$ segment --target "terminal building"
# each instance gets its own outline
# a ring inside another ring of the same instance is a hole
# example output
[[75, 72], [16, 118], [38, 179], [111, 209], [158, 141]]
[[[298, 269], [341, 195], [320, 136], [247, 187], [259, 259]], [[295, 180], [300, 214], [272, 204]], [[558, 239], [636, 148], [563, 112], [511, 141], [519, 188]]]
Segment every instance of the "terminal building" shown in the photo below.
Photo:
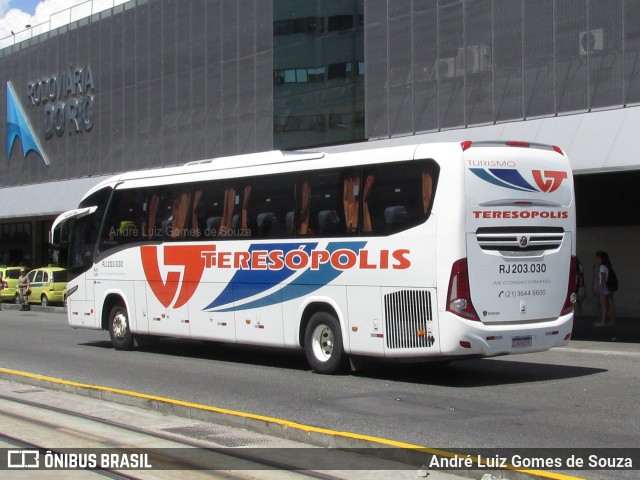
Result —
[[[201, 159], [276, 149], [347, 150], [366, 141], [375, 146], [442, 141], [518, 140], [558, 145], [569, 155], [575, 174], [579, 255], [590, 291], [594, 253], [601, 248], [609, 252], [621, 284], [615, 299], [619, 315], [640, 316], [639, 288], [640, 250], [635, 244], [640, 237], [640, 154], [636, 152], [640, 127], [640, 2], [633, 0], [304, 0], [91, 0], [53, 15], [46, 24], [31, 26], [0, 40], [0, 106], [0, 138], [5, 139], [4, 161], [0, 162], [0, 264], [40, 266], [52, 260], [47, 238], [51, 222], [60, 212], [76, 207], [84, 192], [107, 176], [128, 170], [175, 165]], [[585, 314], [597, 311], [590, 294], [584, 304]]]

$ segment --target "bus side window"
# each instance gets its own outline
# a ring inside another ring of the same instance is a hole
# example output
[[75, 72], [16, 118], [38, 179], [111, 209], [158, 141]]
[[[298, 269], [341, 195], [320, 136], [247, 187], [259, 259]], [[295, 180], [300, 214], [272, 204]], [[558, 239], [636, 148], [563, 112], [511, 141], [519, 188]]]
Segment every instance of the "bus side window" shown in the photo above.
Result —
[[209, 239], [213, 238], [224, 239], [228, 239], [233, 238], [233, 219], [236, 214], [239, 203], [239, 196], [236, 195], [239, 189], [235, 184], [227, 181], [212, 181], [198, 186], [194, 199], [192, 223], [192, 230], [199, 234], [199, 238]]
[[285, 228], [286, 236], [291, 238], [294, 234], [295, 220], [295, 212], [296, 211], [292, 210], [285, 213]]
[[317, 230], [319, 235], [336, 235], [340, 230], [340, 218], [335, 210], [321, 210], [318, 214]]
[[358, 168], [342, 171], [320, 171], [308, 174], [301, 179], [299, 201], [300, 220], [298, 232], [301, 236], [337, 236], [356, 235], [358, 231], [360, 186], [360, 176]]
[[385, 226], [387, 232], [393, 232], [402, 230], [403, 226], [407, 223], [409, 216], [407, 209], [404, 205], [398, 205], [396, 206], [392, 206], [385, 208], [384, 212]]
[[281, 174], [247, 179], [251, 186], [249, 191], [246, 185], [244, 189], [242, 220], [242, 228], [241, 233], [250, 233], [252, 237], [261, 238], [284, 238], [293, 232], [287, 228], [292, 229], [293, 216], [295, 201], [296, 175], [292, 174]]
[[178, 241], [197, 239], [200, 235], [200, 231], [197, 210], [203, 195], [202, 187], [187, 184], [156, 188], [148, 193], [147, 227], [146, 231], [148, 239], [153, 240]]
[[189, 221], [191, 217], [191, 207], [192, 193], [188, 186], [184, 186], [175, 189], [172, 193], [172, 203], [171, 228], [168, 232], [170, 238], [175, 241], [189, 239], [191, 236], [191, 229], [189, 226]]
[[437, 175], [437, 168], [433, 162], [427, 161], [416, 162], [411, 161], [381, 165], [368, 169], [365, 173], [365, 180], [362, 215], [363, 233], [377, 235], [386, 235], [396, 233], [415, 226], [425, 221], [430, 213]]
[[273, 212], [263, 212], [258, 214], [256, 218], [257, 236], [262, 237], [268, 237], [273, 235], [271, 234], [277, 230], [277, 218]]
[[353, 234], [358, 232], [359, 224], [360, 192], [360, 171], [346, 171], [343, 176], [343, 197], [344, 219], [345, 234]]
[[155, 232], [156, 239], [168, 240], [170, 238], [172, 229], [172, 215], [173, 203], [172, 199], [166, 190], [159, 190], [158, 194], [159, 200], [158, 208], [156, 213]]
[[138, 241], [142, 238], [143, 208], [142, 193], [138, 190], [132, 190], [126, 189], [118, 190], [116, 189], [107, 211], [103, 228], [100, 247], [100, 251], [105, 251], [116, 246], [124, 244]]

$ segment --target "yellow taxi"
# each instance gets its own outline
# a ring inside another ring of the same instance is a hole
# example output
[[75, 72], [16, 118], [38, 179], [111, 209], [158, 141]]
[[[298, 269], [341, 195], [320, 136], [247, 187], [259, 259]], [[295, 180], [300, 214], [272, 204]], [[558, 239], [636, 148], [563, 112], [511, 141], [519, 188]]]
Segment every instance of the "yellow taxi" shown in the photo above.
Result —
[[2, 289], [0, 292], [0, 301], [9, 301], [14, 302], [16, 297], [16, 290], [21, 269], [27, 269], [22, 266], [13, 266], [9, 267], [5, 266], [0, 266], [0, 280], [2, 285]]
[[28, 276], [31, 292], [29, 299], [29, 303], [37, 303], [43, 306], [46, 306], [54, 303], [59, 304], [64, 304], [65, 300], [67, 280], [67, 273], [66, 269], [58, 267], [44, 267], [30, 270]]

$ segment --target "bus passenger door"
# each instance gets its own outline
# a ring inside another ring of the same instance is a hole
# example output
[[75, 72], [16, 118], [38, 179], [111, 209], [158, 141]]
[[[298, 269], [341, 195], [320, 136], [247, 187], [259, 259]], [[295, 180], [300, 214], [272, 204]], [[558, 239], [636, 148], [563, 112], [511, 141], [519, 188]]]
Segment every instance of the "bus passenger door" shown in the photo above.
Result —
[[95, 302], [95, 293], [96, 285], [100, 283], [98, 279], [99, 275], [99, 269], [98, 264], [94, 264], [91, 270], [87, 272], [86, 279], [86, 297], [87, 301], [91, 302]]
[[79, 288], [74, 294], [74, 302], [70, 303], [68, 307], [72, 317], [72, 326], [80, 325], [85, 327], [90, 326], [99, 327], [100, 317], [96, 315], [95, 300], [95, 289], [97, 281], [97, 266], [94, 265], [92, 269], [86, 272], [84, 276], [84, 282], [79, 279], [81, 283]]
[[147, 290], [145, 281], [134, 281], [134, 307], [135, 315], [133, 315], [136, 323], [135, 328], [136, 332], [144, 334], [149, 333], [149, 320], [147, 306]]

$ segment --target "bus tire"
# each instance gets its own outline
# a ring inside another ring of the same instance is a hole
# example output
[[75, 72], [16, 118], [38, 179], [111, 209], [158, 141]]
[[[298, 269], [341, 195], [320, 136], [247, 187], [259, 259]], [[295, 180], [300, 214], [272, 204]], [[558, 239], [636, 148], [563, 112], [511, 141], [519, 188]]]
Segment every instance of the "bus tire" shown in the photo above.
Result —
[[134, 337], [130, 329], [130, 324], [127, 309], [121, 305], [115, 305], [111, 310], [109, 316], [109, 331], [112, 343], [116, 350], [132, 350], [134, 345]]
[[317, 312], [311, 316], [305, 331], [305, 353], [309, 364], [316, 373], [325, 374], [332, 374], [344, 372], [348, 364], [348, 358], [344, 351], [341, 330], [339, 321], [332, 314], [325, 312]]

